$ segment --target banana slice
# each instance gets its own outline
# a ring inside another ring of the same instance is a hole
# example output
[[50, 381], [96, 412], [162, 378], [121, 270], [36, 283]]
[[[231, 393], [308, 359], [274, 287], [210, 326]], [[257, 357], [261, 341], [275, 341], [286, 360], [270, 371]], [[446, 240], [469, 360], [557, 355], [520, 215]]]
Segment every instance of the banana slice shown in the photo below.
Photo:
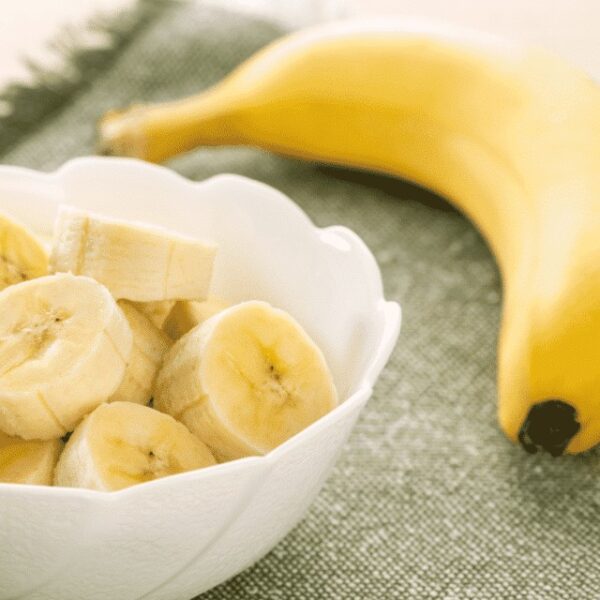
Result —
[[216, 246], [151, 226], [111, 219], [69, 207], [62, 206], [55, 224], [54, 241], [50, 259], [51, 272], [68, 272], [92, 277], [107, 287], [116, 298], [143, 302], [184, 299], [202, 300], [206, 298], [210, 282], [216, 250]]
[[180, 301], [175, 304], [163, 325], [163, 329], [173, 340], [177, 340], [189, 331], [209, 318], [221, 311], [230, 306], [230, 303], [216, 297], [210, 297], [205, 301], [201, 302], [195, 301]]
[[80, 487], [104, 491], [113, 491], [166, 476], [217, 464], [208, 448], [182, 425], [169, 416], [148, 407], [126, 402], [116, 402], [100, 406], [79, 425], [67, 443], [56, 468], [54, 483], [58, 486]]
[[34, 441], [26, 441], [20, 438], [9, 436], [0, 431], [0, 482], [42, 485], [52, 485], [54, 470], [63, 446], [62, 440]]
[[132, 332], [124, 315], [106, 288], [90, 278], [63, 274], [43, 277], [8, 287], [0, 293], [0, 429], [10, 435], [17, 435], [25, 439], [49, 439], [61, 437], [74, 428], [81, 418], [114, 393], [123, 378], [132, 349]]
[[126, 317], [133, 334], [133, 345], [130, 360], [127, 366], [124, 377], [117, 391], [110, 397], [109, 402], [120, 401], [127, 401], [140, 404], [147, 404], [152, 396], [153, 384], [165, 353], [172, 343], [169, 337], [155, 326], [150, 320], [127, 301], [118, 301], [119, 305]]
[[157, 328], [162, 329], [165, 322], [176, 303], [175, 299], [166, 301], [146, 302], [133, 302], [131, 303], [137, 310], [141, 312], [152, 321], [152, 322]]
[[210, 447], [219, 461], [268, 452], [334, 408], [337, 403], [337, 394], [323, 354], [301, 327], [290, 315], [263, 302], [250, 301], [229, 308], [215, 315], [180, 339], [166, 355], [155, 385], [154, 406], [178, 419]]
[[33, 234], [24, 227], [0, 213], [0, 290], [14, 284], [42, 276], [48, 274], [48, 259], [46, 251]]

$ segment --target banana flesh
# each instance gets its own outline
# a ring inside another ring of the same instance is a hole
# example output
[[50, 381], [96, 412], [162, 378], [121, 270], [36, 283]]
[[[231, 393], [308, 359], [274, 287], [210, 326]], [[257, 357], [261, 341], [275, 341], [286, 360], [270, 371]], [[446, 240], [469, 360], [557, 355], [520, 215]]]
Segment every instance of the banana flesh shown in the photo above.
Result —
[[63, 446], [62, 440], [34, 441], [26, 441], [20, 438], [9, 436], [0, 431], [0, 483], [14, 483], [38, 485], [52, 485], [54, 470]]
[[0, 214], [0, 290], [15, 284], [48, 274], [48, 256], [43, 246], [29, 230], [4, 215]]
[[181, 421], [209, 447], [220, 461], [266, 453], [294, 435], [337, 406], [336, 389], [322, 353], [302, 328], [290, 315], [261, 301], [248, 301], [221, 311], [182, 337], [167, 353], [155, 385], [154, 406]]
[[214, 245], [169, 232], [160, 228], [107, 218], [66, 206], [62, 206], [55, 224], [54, 241], [50, 259], [51, 272], [67, 272], [92, 277], [107, 287], [116, 298], [144, 302], [184, 299], [205, 299], [208, 292], [216, 250]]
[[214, 465], [215, 460], [208, 448], [183, 425], [172, 418], [151, 408], [127, 402], [116, 402], [100, 406], [79, 425], [67, 443], [56, 468], [54, 486], [79, 487], [103, 491], [114, 491], [170, 475]]
[[132, 349], [132, 332], [122, 312], [106, 288], [90, 278], [62, 274], [43, 277], [11, 286], [0, 292], [0, 429], [10, 435], [16, 435], [26, 439], [44, 440], [62, 437], [74, 428], [81, 418], [114, 393], [123, 378]]
[[[232, 306], [215, 296], [201, 301], [208, 291], [215, 247], [154, 228], [111, 220], [64, 206], [58, 216], [50, 264], [51, 275], [20, 272], [0, 293], [0, 482], [68, 486], [110, 491], [244, 456], [268, 452], [337, 406], [337, 393], [324, 357], [309, 336], [289, 314], [256, 300]], [[17, 245], [18, 235], [28, 242], [28, 232], [15, 226], [10, 232], [11, 257], [20, 257], [23, 265], [35, 255], [36, 243]], [[73, 431], [66, 445], [59, 438]], [[146, 406], [153, 396], [157, 410]]]
[[133, 343], [130, 358], [121, 384], [114, 394], [109, 398], [108, 402], [124, 401], [147, 405], [152, 396], [153, 384], [165, 353], [172, 343], [169, 337], [155, 326], [148, 318], [127, 301], [119, 301], [118, 303], [128, 322], [133, 336]]
[[189, 331], [209, 318], [231, 305], [223, 299], [212, 296], [203, 302], [193, 301], [180, 301], [175, 304], [163, 325], [163, 329], [173, 340], [177, 340]]
[[176, 300], [168, 300], [166, 301], [144, 302], [132, 302], [133, 306], [151, 320], [151, 321], [157, 328], [162, 329], [169, 315], [176, 304]]

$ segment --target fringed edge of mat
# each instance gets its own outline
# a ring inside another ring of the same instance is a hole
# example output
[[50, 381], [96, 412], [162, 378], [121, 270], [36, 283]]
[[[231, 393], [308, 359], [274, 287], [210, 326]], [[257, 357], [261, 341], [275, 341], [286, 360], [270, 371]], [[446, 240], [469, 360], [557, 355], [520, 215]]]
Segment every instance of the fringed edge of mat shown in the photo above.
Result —
[[[84, 29], [65, 28], [54, 41], [48, 45], [48, 52], [60, 58], [60, 67], [53, 69], [45, 67], [33, 61], [25, 61], [30, 74], [27, 83], [14, 83], [0, 91], [0, 104], [2, 111], [0, 118], [0, 155], [7, 151], [44, 120], [59, 112], [72, 97], [87, 87], [115, 61], [124, 48], [128, 46], [140, 32], [150, 25], [168, 9], [180, 4], [185, 0], [138, 0], [132, 7], [114, 14], [98, 16], [90, 20]], [[107, 39], [101, 46], [86, 46], [86, 39], [98, 36]]]

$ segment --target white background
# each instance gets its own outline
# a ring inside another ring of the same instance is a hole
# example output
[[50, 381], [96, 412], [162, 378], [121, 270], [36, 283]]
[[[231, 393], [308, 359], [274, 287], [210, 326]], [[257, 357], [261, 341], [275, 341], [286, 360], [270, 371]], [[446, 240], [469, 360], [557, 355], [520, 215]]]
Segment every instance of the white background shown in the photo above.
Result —
[[[426, 17], [439, 21], [473, 27], [519, 40], [542, 45], [552, 49], [585, 69], [600, 81], [600, 0], [198, 0], [269, 12], [274, 12], [283, 18], [287, 17], [298, 22], [330, 19], [342, 15], [369, 15], [394, 14]], [[48, 51], [48, 44], [66, 24], [81, 29], [89, 16], [97, 12], [113, 12], [132, 4], [133, 0], [0, 0], [0, 87], [9, 81], [26, 79], [25, 56], [51, 65], [58, 55]], [[102, 43], [102, 40], [88, 39], [87, 43]]]

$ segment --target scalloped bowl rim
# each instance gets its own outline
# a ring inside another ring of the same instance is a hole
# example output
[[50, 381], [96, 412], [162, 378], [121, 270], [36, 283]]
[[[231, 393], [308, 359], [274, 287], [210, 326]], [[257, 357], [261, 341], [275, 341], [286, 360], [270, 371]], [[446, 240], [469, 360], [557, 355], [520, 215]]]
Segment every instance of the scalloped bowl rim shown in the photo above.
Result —
[[62, 495], [85, 497], [102, 502], [113, 502], [132, 494], [149, 492], [164, 485], [189, 478], [208, 479], [218, 472], [241, 469], [254, 463], [268, 464], [276, 462], [279, 456], [303, 441], [315, 430], [326, 427], [330, 420], [337, 419], [343, 412], [355, 410], [359, 405], [366, 403], [372, 392], [373, 386], [393, 350], [399, 335], [401, 323], [401, 308], [398, 302], [385, 300], [380, 270], [372, 253], [362, 239], [354, 232], [345, 226], [335, 225], [322, 228], [315, 226], [309, 216], [288, 196], [272, 186], [245, 176], [231, 173], [217, 174], [200, 181], [194, 181], [166, 167], [131, 158], [99, 157], [81, 157], [67, 161], [54, 171], [44, 172], [20, 166], [0, 165], [0, 189], [4, 177], [23, 177], [44, 184], [47, 189], [53, 184], [60, 188], [60, 183], [65, 174], [82, 165], [115, 163], [121, 165], [126, 164], [156, 172], [160, 171], [179, 185], [200, 189], [225, 181], [231, 181], [262, 188], [264, 192], [275, 197], [307, 227], [312, 228], [321, 238], [321, 243], [332, 243], [326, 238], [332, 234], [342, 238], [361, 253], [364, 265], [370, 265], [369, 279], [376, 281], [378, 296], [376, 310], [384, 312], [384, 326], [373, 356], [364, 369], [359, 381], [353, 385], [351, 393], [334, 409], [265, 455], [247, 457], [201, 469], [181, 473], [147, 482], [116, 491], [108, 492], [85, 489], [9, 483], [0, 483], [0, 492]]

